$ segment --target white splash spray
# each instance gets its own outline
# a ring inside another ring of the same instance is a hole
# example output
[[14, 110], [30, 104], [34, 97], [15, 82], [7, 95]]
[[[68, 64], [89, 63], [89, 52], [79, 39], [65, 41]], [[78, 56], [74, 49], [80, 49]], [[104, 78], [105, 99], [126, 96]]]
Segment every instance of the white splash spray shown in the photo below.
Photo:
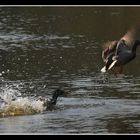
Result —
[[42, 100], [37, 99], [39, 98], [27, 97], [22, 97], [20, 92], [17, 90], [10, 88], [5, 88], [1, 91], [0, 92], [0, 98], [2, 99], [0, 105], [0, 114], [1, 118], [3, 116], [25, 115], [33, 114], [43, 112], [43, 111], [47, 109], [46, 108], [44, 105], [44, 101]]

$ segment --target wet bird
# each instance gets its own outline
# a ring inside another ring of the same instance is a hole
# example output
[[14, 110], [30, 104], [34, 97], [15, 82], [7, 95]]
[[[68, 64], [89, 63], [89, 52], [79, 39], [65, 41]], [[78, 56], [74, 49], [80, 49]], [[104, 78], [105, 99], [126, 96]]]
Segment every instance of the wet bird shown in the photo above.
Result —
[[3, 105], [3, 110], [0, 111], [0, 117], [5, 117], [16, 116], [31, 115], [45, 111], [52, 110], [53, 110], [57, 102], [58, 97], [63, 96], [67, 96], [68, 92], [65, 91], [61, 89], [59, 89], [55, 90], [52, 94], [52, 97], [50, 99], [46, 97], [39, 96], [36, 100], [34, 100], [36, 99], [32, 100], [31, 101], [29, 97], [20, 97], [16, 99], [12, 100], [8, 104], [6, 101]]
[[105, 61], [105, 65], [101, 70], [101, 72], [106, 72], [108, 70], [112, 70], [114, 74], [118, 74], [122, 73], [123, 69], [123, 66], [133, 60], [136, 56], [136, 50], [137, 48], [140, 44], [140, 28], [133, 28], [125, 34], [119, 41], [113, 41], [105, 44], [104, 49], [102, 52], [102, 56], [104, 63]]
[[56, 104], [57, 102], [58, 97], [61, 96], [67, 96], [68, 94], [68, 92], [61, 89], [58, 89], [54, 91], [52, 95], [51, 99], [46, 98], [42, 97], [41, 97], [38, 99], [44, 102], [43, 106], [44, 105], [46, 108], [46, 110], [52, 110]]

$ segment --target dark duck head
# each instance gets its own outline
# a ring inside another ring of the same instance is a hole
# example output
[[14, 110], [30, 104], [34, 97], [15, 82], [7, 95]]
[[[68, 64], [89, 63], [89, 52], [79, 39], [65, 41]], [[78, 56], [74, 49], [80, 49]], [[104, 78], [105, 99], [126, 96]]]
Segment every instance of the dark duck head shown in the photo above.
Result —
[[140, 44], [140, 40], [137, 40], [138, 36], [138, 35], [137, 31], [133, 30], [130, 31], [123, 37], [118, 41], [114, 41], [116, 42], [114, 43], [111, 42], [109, 46], [105, 46], [107, 47], [103, 50], [102, 55], [102, 57], [105, 63], [105, 65], [101, 70], [101, 72], [106, 72], [108, 70], [112, 70], [115, 74], [117, 73], [121, 73], [123, 69], [123, 66], [128, 63], [136, 57], [136, 50], [137, 48]]
[[59, 89], [55, 90], [52, 94], [52, 95], [51, 99], [47, 100], [44, 100], [44, 107], [45, 105], [47, 110], [52, 110], [56, 104], [57, 102], [58, 97], [63, 96], [67, 96], [68, 94], [68, 92], [61, 89]]

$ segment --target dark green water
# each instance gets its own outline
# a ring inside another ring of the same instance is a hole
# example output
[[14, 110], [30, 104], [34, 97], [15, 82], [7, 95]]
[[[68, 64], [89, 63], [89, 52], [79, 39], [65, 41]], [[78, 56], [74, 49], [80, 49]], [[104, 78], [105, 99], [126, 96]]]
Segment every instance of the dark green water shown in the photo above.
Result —
[[110, 73], [104, 74], [100, 73], [103, 63], [101, 57], [101, 44], [109, 40], [119, 39], [129, 28], [132, 25], [140, 21], [140, 7], [77, 7], [15, 7], [0, 7], [0, 14], [0, 71], [2, 74], [0, 77], [0, 83], [1, 89], [7, 86], [14, 88], [16, 87], [24, 95], [45, 95], [50, 96], [52, 91], [60, 87], [71, 92], [67, 97], [59, 98], [55, 110], [46, 112], [37, 115], [17, 117], [5, 118], [0, 118], [0, 133], [31, 133], [64, 134], [108, 134], [121, 133], [125, 134], [140, 133], [140, 54], [140, 50], [138, 49], [136, 59], [125, 67], [124, 73], [116, 77]]

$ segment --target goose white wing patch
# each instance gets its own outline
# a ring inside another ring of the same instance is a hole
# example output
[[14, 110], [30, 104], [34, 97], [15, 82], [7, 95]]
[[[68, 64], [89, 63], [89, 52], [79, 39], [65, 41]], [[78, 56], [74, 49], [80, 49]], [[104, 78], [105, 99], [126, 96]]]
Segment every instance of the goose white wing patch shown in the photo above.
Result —
[[118, 60], [114, 60], [111, 64], [108, 69], [109, 69], [109, 70], [113, 68], [117, 61]]
[[[114, 60], [111, 64], [108, 69], [109, 70], [113, 68], [117, 61], [118, 60]], [[106, 66], [104, 66], [101, 70], [102, 73], [104, 73], [108, 70], [106, 70]]]
[[106, 71], [106, 66], [104, 66], [101, 70], [101, 72], [105, 73]]

